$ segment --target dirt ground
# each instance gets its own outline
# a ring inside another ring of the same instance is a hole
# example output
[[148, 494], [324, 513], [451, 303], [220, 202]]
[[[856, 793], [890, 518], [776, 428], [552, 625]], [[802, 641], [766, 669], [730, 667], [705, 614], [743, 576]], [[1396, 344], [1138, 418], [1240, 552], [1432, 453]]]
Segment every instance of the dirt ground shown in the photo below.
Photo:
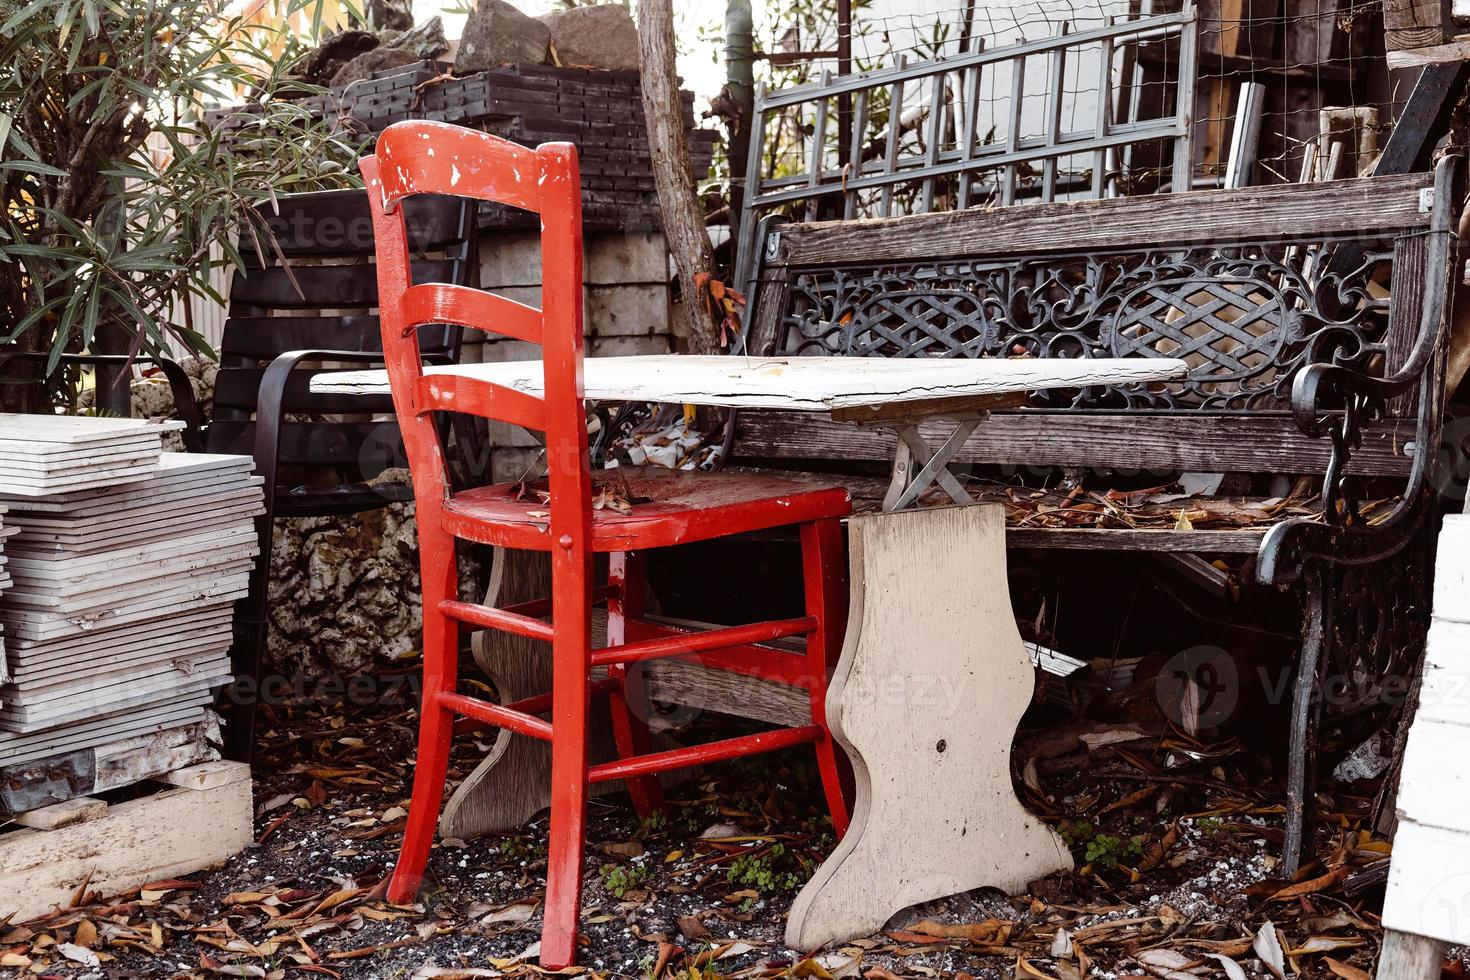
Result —
[[[1324, 786], [1316, 853], [1293, 883], [1273, 874], [1281, 836], [1281, 788], [1270, 759], [1233, 741], [1203, 745], [1162, 724], [1079, 722], [1023, 733], [1015, 753], [1018, 792], [1072, 845], [1078, 869], [1034, 882], [1024, 896], [977, 891], [901, 912], [879, 933], [806, 957], [782, 944], [784, 916], [796, 891], [833, 844], [809, 752], [798, 750], [709, 768], [674, 790], [666, 816], [640, 822], [622, 794], [592, 803], [584, 899], [584, 971], [602, 976], [704, 979], [710, 977], [923, 978], [1100, 977], [1369, 977], [1377, 951], [1385, 842], [1365, 831], [1376, 787], [1368, 781]], [[436, 844], [425, 891], [411, 908], [384, 904], [380, 884], [392, 864], [403, 826], [414, 723], [412, 706], [392, 698], [355, 708], [315, 704], [275, 710], [256, 771], [256, 843], [222, 867], [113, 898], [80, 895], [78, 905], [33, 922], [0, 924], [0, 975], [72, 977], [477, 977], [534, 973], [545, 865], [545, 816], [513, 835]], [[467, 773], [487, 745], [465, 737], [457, 743], [454, 777]]]

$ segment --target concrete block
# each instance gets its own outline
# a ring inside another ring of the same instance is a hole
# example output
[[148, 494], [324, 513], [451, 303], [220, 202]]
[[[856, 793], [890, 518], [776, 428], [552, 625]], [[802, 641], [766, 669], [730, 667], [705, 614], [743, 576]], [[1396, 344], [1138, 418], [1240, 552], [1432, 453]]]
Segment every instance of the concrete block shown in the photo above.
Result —
[[668, 354], [672, 350], [670, 338], [666, 333], [657, 335], [640, 337], [628, 336], [594, 337], [588, 342], [588, 355], [602, 357], [659, 354]]
[[585, 305], [585, 314], [588, 336], [595, 337], [644, 337], [668, 332], [668, 289], [660, 284], [649, 285], [621, 284], [589, 287]]
[[534, 232], [486, 232], [481, 234], [479, 242], [480, 264], [480, 286], [494, 291], [497, 287], [539, 285], [541, 281], [540, 266], [540, 235]]
[[541, 441], [532, 433], [521, 427], [495, 420], [487, 420], [488, 424], [487, 440], [491, 446], [497, 448], [536, 448], [542, 445]]
[[510, 339], [491, 339], [482, 346], [481, 360], [485, 363], [495, 363], [512, 361], [539, 360], [541, 355], [539, 346], [528, 342]]
[[669, 271], [670, 265], [664, 236], [657, 232], [630, 232], [594, 236], [586, 243], [587, 281], [594, 284], [629, 283], [659, 283], [666, 287], [671, 278]]

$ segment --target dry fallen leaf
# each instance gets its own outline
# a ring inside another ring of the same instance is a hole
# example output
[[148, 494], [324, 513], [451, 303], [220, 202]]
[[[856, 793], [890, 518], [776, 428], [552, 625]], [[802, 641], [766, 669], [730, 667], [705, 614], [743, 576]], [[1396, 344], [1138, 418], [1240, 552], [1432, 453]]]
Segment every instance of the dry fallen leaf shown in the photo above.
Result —
[[1285, 980], [1285, 957], [1274, 924], [1270, 921], [1266, 921], [1258, 932], [1253, 943], [1252, 947], [1267, 968], [1280, 980]]
[[1217, 953], [1206, 953], [1207, 957], [1216, 961], [1224, 971], [1229, 980], [1248, 980], [1247, 976], [1240, 964], [1230, 957]]
[[689, 940], [699, 940], [710, 936], [711, 932], [696, 915], [687, 915], [679, 917], [676, 921], [680, 934]]
[[100, 960], [98, 954], [90, 950], [72, 943], [59, 943], [56, 948], [58, 952], [68, 960], [90, 967], [96, 968], [100, 966]]
[[1270, 896], [1270, 901], [1280, 901], [1294, 898], [1323, 891], [1331, 887], [1343, 879], [1351, 869], [1344, 865], [1326, 874], [1312, 879], [1286, 886]]
[[967, 940], [979, 943], [1004, 943], [1009, 936], [1012, 926], [1011, 922], [992, 918], [979, 923], [948, 924], [927, 920], [922, 921], [910, 927], [906, 932], [938, 938]]
[[1339, 961], [1331, 957], [1325, 957], [1324, 961], [1333, 974], [1343, 980], [1371, 980], [1369, 973], [1361, 969]]
[[1163, 948], [1156, 948], [1139, 952], [1133, 957], [1151, 973], [1166, 980], [1189, 980], [1194, 975], [1188, 972], [1199, 964], [1200, 960], [1175, 950]]

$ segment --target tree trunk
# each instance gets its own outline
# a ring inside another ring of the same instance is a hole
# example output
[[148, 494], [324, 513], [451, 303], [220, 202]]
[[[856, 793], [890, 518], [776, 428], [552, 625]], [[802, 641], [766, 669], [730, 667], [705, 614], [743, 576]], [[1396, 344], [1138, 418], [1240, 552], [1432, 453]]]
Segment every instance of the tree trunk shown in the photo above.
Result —
[[713, 252], [703, 219], [702, 210], [694, 182], [676, 70], [676, 53], [671, 0], [640, 0], [637, 13], [640, 38], [642, 90], [648, 140], [666, 239], [677, 269], [684, 305], [690, 327], [689, 348], [695, 354], [716, 354], [721, 348], [719, 327], [711, 318], [707, 300], [708, 278], [713, 272]]
[[750, 129], [754, 113], [753, 40], [753, 18], [751, 0], [727, 0], [725, 28], [726, 93], [737, 113], [729, 120], [730, 140], [728, 151], [730, 181], [729, 210], [730, 242], [740, 241], [740, 224], [743, 219], [744, 186], [750, 145]]

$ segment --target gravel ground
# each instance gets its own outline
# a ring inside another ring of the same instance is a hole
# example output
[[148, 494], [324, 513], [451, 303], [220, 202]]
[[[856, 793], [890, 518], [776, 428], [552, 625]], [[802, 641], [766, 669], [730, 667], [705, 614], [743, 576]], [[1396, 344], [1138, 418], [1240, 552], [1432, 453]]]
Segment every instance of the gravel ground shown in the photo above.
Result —
[[[1173, 750], [1181, 737], [1157, 727], [1092, 723], [1091, 732], [1118, 732], [1059, 756], [1043, 730], [1018, 741], [1018, 792], [1072, 845], [1079, 869], [1033, 882], [1027, 894], [968, 893], [902, 911], [881, 932], [807, 957], [783, 945], [784, 916], [798, 888], [834, 843], [808, 752], [794, 751], [707, 768], [672, 790], [666, 815], [639, 821], [621, 794], [592, 802], [583, 911], [585, 950], [580, 970], [600, 975], [695, 980], [715, 976], [1012, 978], [1277, 976], [1367, 978], [1376, 954], [1382, 885], [1373, 883], [1388, 846], [1363, 830], [1374, 788], [1365, 782], [1327, 787], [1316, 858], [1292, 884], [1274, 876], [1282, 793], [1258, 754], [1235, 745], [1196, 746], [1201, 763]], [[244, 976], [467, 977], [534, 973], [545, 865], [545, 817], [511, 835], [436, 844], [425, 890], [411, 908], [384, 904], [380, 884], [392, 863], [403, 826], [414, 720], [412, 709], [391, 701], [348, 709], [315, 705], [280, 710], [269, 727], [255, 785], [257, 842], [222, 867], [113, 898], [88, 896], [83, 905], [35, 922], [0, 924], [0, 975], [84, 977]], [[456, 748], [454, 779], [469, 771], [486, 745], [462, 738]]]

